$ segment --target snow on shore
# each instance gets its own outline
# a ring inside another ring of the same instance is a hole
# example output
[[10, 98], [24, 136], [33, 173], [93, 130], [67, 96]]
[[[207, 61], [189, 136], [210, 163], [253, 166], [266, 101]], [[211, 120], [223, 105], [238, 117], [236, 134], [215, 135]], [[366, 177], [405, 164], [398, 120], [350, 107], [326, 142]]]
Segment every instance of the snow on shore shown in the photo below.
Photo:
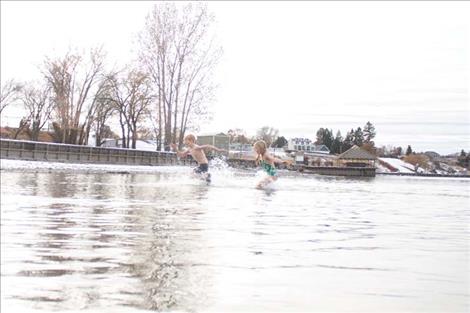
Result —
[[[399, 159], [391, 158], [378, 158], [382, 161], [389, 164], [390, 165], [398, 170], [399, 173], [415, 173], [414, 168], [415, 167], [411, 164], [403, 161]], [[391, 172], [388, 170], [387, 168], [387, 172]]]
[[381, 164], [377, 162], [376, 165], [376, 172], [379, 173], [391, 173], [392, 171], [386, 167]]
[[0, 159], [0, 170], [19, 170], [42, 171], [56, 170], [71, 171], [103, 172], [163, 172], [188, 171], [188, 166], [154, 166], [132, 165], [110, 164], [71, 163], [53, 162], [32, 161], [22, 160]]

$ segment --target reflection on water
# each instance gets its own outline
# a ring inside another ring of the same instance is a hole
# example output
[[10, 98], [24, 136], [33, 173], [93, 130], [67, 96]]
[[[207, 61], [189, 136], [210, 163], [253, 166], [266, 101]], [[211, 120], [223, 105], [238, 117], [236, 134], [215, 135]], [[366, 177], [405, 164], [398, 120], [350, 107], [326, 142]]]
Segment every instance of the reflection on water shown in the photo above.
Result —
[[231, 171], [223, 168], [213, 171], [213, 182], [210, 186], [189, 177], [187, 168], [175, 167], [173, 172], [115, 174], [109, 173], [78, 173], [54, 171], [47, 173], [1, 171], [1, 257], [2, 313], [12, 308], [54, 310], [111, 311], [115, 309], [165, 311], [384, 311], [468, 311], [469, 283], [468, 264], [469, 180], [386, 177], [371, 179], [352, 179], [284, 173], [272, 190], [254, 190], [257, 177], [253, 173]]

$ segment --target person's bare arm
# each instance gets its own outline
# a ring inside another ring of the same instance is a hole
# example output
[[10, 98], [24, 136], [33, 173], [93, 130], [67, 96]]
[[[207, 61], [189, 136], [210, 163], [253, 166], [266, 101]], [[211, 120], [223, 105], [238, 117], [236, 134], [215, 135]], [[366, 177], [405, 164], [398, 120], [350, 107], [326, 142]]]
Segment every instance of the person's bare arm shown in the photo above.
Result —
[[174, 152], [176, 152], [177, 156], [181, 158], [187, 156], [189, 154], [189, 150], [181, 151], [178, 150], [176, 144], [173, 143], [169, 145], [171, 146], [171, 147]]
[[283, 164], [283, 163], [290, 164], [293, 162], [289, 160], [283, 160], [270, 155], [265, 155], [265, 158], [269, 161], [274, 163]]

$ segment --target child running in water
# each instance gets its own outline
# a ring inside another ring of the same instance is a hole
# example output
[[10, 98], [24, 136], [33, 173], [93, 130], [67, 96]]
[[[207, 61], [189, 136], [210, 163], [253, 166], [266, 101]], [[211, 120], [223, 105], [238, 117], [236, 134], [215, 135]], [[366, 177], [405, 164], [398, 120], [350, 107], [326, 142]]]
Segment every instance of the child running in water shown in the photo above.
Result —
[[277, 171], [274, 164], [277, 163], [281, 164], [284, 163], [290, 163], [290, 161], [282, 160], [270, 155], [267, 151], [267, 145], [265, 141], [261, 140], [254, 143], [254, 150], [257, 155], [256, 160], [256, 164], [259, 165], [267, 172], [268, 176], [259, 182], [256, 187], [258, 188], [262, 188], [273, 182], [277, 180], [278, 176]]
[[196, 145], [196, 140], [195, 135], [189, 134], [184, 137], [184, 144], [189, 148], [184, 151], [178, 151], [176, 144], [172, 143], [171, 145], [172, 149], [176, 152], [178, 157], [184, 157], [189, 154], [198, 162], [198, 167], [194, 168], [194, 173], [198, 174], [205, 178], [208, 183], [212, 180], [209, 172], [208, 174], [208, 161], [206, 156], [204, 152], [204, 149], [214, 150], [220, 152], [226, 152], [226, 150], [217, 148], [217, 147], [210, 145]]

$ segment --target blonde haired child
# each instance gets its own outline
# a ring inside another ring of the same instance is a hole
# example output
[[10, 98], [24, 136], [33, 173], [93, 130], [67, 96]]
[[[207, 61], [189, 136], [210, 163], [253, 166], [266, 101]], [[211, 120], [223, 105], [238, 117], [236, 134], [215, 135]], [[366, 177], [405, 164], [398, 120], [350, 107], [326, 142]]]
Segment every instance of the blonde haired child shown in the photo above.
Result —
[[174, 152], [175, 151], [178, 157], [184, 157], [189, 154], [198, 162], [198, 167], [194, 168], [194, 173], [198, 174], [204, 177], [207, 182], [211, 182], [211, 177], [208, 171], [208, 161], [204, 151], [204, 149], [213, 150], [220, 152], [227, 152], [226, 150], [217, 148], [217, 147], [210, 145], [196, 145], [196, 138], [193, 134], [189, 134], [184, 137], [184, 143], [187, 148], [189, 148], [184, 151], [179, 151], [175, 143], [170, 144]]
[[288, 161], [282, 160], [270, 155], [267, 151], [267, 145], [265, 141], [261, 140], [255, 142], [253, 146], [254, 150], [256, 154], [256, 165], [260, 165], [267, 172], [268, 176], [260, 181], [256, 186], [258, 188], [262, 188], [273, 182], [277, 180], [278, 176], [277, 171], [274, 164], [277, 163], [281, 164], [284, 163], [291, 163]]

